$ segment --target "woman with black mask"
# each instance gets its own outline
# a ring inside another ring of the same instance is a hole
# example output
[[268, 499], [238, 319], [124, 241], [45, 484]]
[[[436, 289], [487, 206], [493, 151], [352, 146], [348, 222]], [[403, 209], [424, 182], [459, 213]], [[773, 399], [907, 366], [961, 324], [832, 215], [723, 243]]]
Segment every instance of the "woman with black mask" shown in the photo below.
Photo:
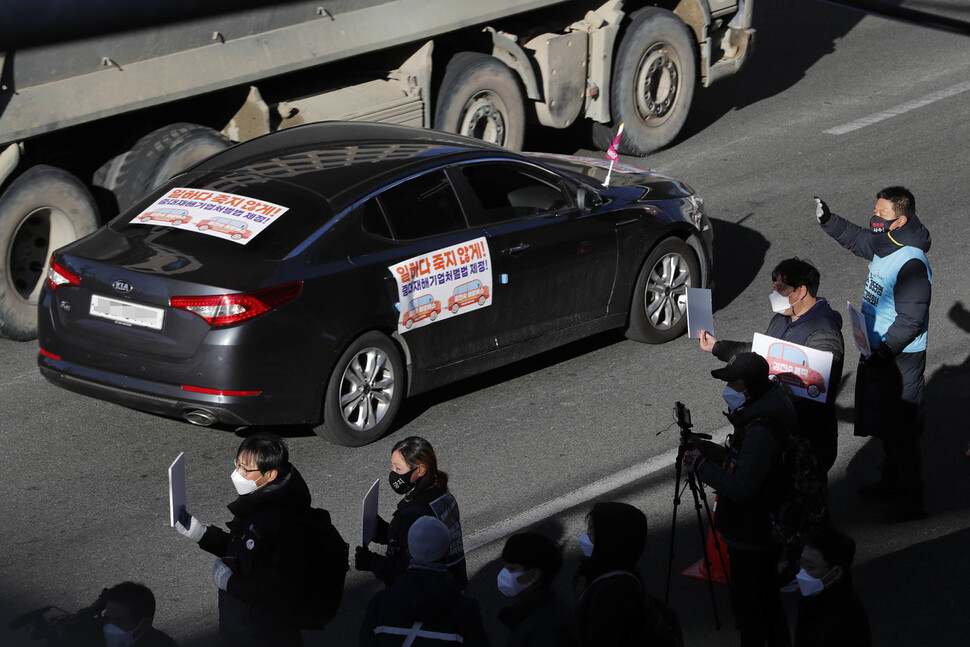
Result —
[[431, 444], [423, 438], [412, 436], [396, 443], [392, 449], [389, 482], [393, 490], [402, 497], [389, 524], [378, 516], [374, 542], [387, 545], [386, 555], [379, 555], [362, 546], [356, 547], [355, 566], [357, 570], [372, 572], [389, 586], [398, 575], [406, 571], [410, 560], [407, 537], [412, 524], [422, 516], [435, 516], [448, 527], [451, 534], [451, 544], [445, 562], [460, 588], [464, 589], [468, 583], [458, 505], [454, 497], [448, 490], [448, 474], [437, 468], [437, 459]]
[[580, 591], [576, 612], [582, 644], [588, 646], [656, 644], [682, 643], [679, 624], [671, 610], [645, 590], [636, 565], [645, 548], [647, 536], [647, 519], [643, 512], [631, 505], [619, 502], [598, 502], [587, 516], [587, 532], [578, 539], [585, 558], [574, 581]]

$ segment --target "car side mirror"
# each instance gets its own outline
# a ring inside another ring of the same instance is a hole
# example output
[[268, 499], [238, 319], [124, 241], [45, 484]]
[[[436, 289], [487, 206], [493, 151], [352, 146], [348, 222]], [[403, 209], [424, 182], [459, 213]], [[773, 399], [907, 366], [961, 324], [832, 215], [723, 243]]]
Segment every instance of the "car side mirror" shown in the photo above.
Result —
[[602, 199], [597, 192], [586, 187], [579, 187], [577, 191], [577, 204], [582, 211], [587, 212], [602, 205], [603, 203]]

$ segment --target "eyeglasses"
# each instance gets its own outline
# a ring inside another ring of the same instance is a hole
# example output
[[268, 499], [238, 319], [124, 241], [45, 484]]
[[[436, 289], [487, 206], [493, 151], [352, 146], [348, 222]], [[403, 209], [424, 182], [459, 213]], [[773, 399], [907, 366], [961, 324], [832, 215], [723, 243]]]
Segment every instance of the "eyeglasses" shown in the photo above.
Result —
[[237, 471], [241, 469], [247, 474], [253, 472], [260, 472], [260, 468], [250, 469], [244, 465], [239, 462], [238, 457], [233, 461], [235, 467]]

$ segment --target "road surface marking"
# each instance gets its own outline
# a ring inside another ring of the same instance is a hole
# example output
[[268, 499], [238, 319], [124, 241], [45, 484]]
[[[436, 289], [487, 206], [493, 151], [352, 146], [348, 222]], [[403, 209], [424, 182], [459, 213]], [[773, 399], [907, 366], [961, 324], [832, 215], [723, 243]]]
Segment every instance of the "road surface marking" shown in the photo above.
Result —
[[927, 95], [921, 99], [905, 103], [885, 111], [873, 114], [855, 121], [824, 131], [825, 134], [841, 135], [879, 122], [925, 106], [935, 102], [961, 93], [970, 90], [970, 80], [938, 92]]
[[[563, 496], [549, 501], [538, 506], [473, 533], [464, 538], [464, 547], [467, 554], [492, 542], [520, 531], [543, 520], [553, 517], [569, 509], [583, 504], [593, 499], [623, 487], [637, 480], [673, 466], [678, 448], [673, 448], [642, 463], [634, 465]], [[713, 432], [714, 442], [721, 443], [732, 428], [727, 425]]]

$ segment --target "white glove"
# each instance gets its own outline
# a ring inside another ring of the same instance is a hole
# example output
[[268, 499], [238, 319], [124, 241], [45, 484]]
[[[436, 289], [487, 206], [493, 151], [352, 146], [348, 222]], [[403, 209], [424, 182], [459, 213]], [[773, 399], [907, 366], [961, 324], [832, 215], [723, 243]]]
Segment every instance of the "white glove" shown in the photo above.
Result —
[[816, 217], [820, 225], [821, 224], [826, 224], [832, 214], [825, 202], [815, 195], [816, 209]]
[[215, 557], [214, 560], [212, 573], [214, 582], [217, 588], [223, 591], [227, 591], [227, 584], [229, 579], [233, 574], [231, 569], [219, 557]]
[[178, 518], [175, 524], [175, 529], [182, 535], [191, 539], [197, 543], [200, 542], [206, 531], [206, 525], [195, 518], [185, 510], [183, 509]]
[[682, 462], [683, 466], [690, 472], [695, 472], [704, 461], [705, 459], [699, 449], [692, 447], [684, 451]]

